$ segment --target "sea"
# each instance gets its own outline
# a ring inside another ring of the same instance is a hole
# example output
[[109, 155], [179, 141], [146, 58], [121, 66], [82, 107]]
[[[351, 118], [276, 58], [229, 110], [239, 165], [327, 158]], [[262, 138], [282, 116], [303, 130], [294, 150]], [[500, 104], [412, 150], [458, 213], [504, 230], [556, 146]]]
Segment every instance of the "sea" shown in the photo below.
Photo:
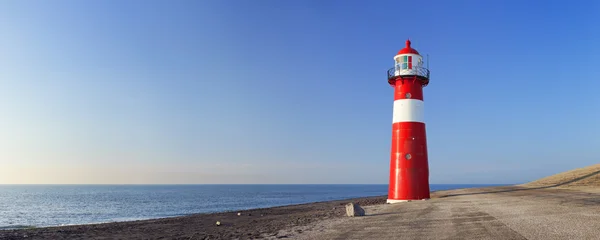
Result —
[[[227, 185], [217, 184], [215, 185], [0, 185], [0, 230], [37, 227], [57, 226], [151, 219], [185, 215], [197, 213], [208, 213], [269, 207], [362, 197], [387, 195], [388, 184], [374, 185], [329, 185], [325, 184], [307, 185]], [[448, 184], [431, 184], [431, 191], [491, 186], [497, 185]]]

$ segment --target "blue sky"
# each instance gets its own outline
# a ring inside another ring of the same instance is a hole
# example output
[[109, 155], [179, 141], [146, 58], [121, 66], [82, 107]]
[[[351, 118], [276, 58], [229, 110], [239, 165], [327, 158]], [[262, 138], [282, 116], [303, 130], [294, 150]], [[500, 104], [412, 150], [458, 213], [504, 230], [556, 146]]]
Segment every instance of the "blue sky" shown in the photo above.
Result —
[[385, 71], [393, 66], [393, 57], [409, 37], [417, 50], [430, 56], [431, 83], [424, 89], [431, 183], [520, 183], [574, 168], [596, 164], [600, 159], [600, 98], [597, 94], [600, 64], [600, 4], [591, 0], [567, 4], [563, 1], [167, 1], [105, 1], [1, 1], [0, 10], [0, 183], [388, 183], [393, 90], [386, 82]]

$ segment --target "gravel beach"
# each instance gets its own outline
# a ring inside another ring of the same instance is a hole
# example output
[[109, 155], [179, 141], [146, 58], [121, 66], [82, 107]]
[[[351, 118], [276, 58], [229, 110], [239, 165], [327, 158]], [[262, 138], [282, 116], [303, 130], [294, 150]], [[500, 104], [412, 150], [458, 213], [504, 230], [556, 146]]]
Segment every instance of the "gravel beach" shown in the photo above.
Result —
[[[322, 220], [343, 217], [345, 213], [345, 204], [349, 202], [356, 202], [362, 206], [379, 205], [385, 203], [387, 196], [380, 196], [323, 202], [268, 208], [207, 214], [199, 214], [177, 217], [137, 221], [82, 225], [12, 230], [0, 230], [0, 239], [187, 239], [254, 239], [267, 237], [272, 238], [289, 238], [284, 234], [280, 234], [280, 230], [289, 229], [298, 226], [304, 226]], [[220, 221], [220, 227], [215, 223]]]

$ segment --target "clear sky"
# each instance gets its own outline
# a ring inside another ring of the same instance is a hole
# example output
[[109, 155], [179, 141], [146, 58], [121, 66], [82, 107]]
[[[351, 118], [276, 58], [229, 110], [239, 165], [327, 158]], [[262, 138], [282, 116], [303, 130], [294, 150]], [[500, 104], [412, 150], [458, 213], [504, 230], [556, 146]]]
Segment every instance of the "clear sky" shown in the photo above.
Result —
[[591, 165], [600, 162], [600, 4], [596, 1], [288, 1], [263, 0], [259, 1], [8, 1], [0, 1], [0, 183], [388, 183], [389, 171], [393, 90], [386, 82], [386, 69], [393, 67], [393, 57], [409, 37], [415, 49], [430, 56], [431, 82], [424, 90], [431, 183], [520, 183], [574, 168]]

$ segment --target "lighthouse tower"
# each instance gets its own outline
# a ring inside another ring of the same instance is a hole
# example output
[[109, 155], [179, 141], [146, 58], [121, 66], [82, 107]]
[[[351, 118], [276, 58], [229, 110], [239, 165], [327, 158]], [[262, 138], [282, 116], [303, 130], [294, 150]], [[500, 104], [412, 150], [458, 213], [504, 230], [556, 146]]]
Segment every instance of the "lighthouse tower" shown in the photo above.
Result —
[[407, 39], [405, 48], [401, 49], [394, 58], [395, 66], [387, 71], [388, 82], [394, 89], [393, 119], [389, 186], [387, 203], [394, 203], [426, 199], [430, 198], [428, 160], [426, 134], [424, 119], [424, 106], [423, 89], [429, 82], [430, 71], [424, 66], [422, 57], [416, 50], [411, 47], [411, 42]]

